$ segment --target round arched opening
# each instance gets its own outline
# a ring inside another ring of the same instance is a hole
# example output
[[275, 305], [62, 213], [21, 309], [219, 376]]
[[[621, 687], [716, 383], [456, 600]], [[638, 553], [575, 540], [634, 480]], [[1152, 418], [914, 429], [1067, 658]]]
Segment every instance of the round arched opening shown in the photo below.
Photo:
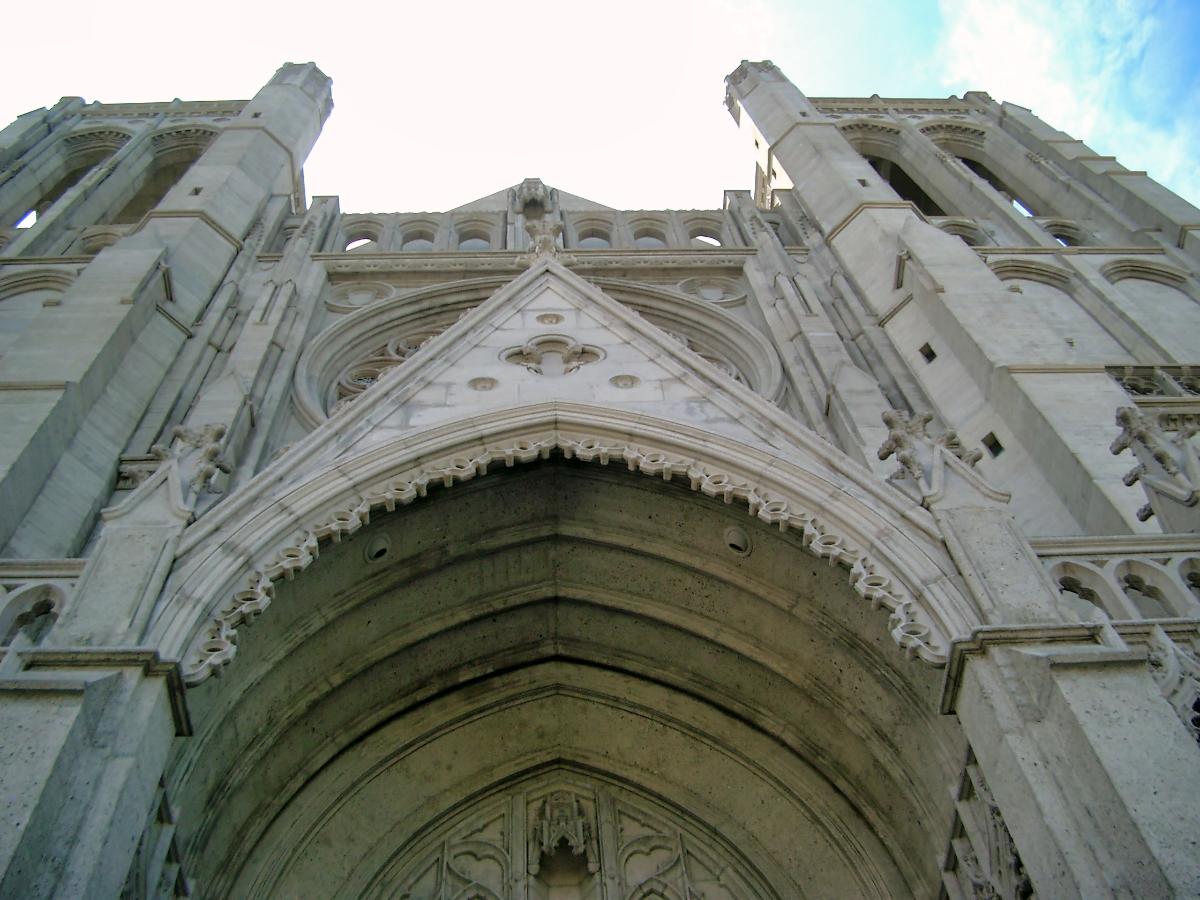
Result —
[[579, 249], [607, 249], [611, 248], [611, 240], [608, 233], [602, 229], [593, 227], [580, 231], [577, 245]]
[[634, 236], [634, 244], [637, 249], [662, 249], [667, 247], [665, 236], [662, 232], [657, 229], [651, 228], [643, 228], [635, 231]]
[[424, 230], [416, 230], [403, 235], [401, 246], [401, 251], [412, 252], [423, 252], [432, 250], [434, 245], [433, 241], [434, 237], [432, 233]]
[[491, 247], [491, 243], [487, 235], [481, 232], [475, 231], [469, 231], [460, 234], [457, 247], [459, 251], [468, 252], [488, 251]]

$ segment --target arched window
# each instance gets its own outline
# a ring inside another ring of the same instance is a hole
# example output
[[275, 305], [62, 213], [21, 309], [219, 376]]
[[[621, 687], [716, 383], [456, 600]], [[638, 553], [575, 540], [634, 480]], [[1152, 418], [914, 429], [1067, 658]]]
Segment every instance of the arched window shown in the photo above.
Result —
[[901, 199], [911, 202], [923, 213], [928, 216], [945, 216], [946, 214], [938, 204], [916, 182], [899, 164], [881, 157], [868, 155], [864, 158], [889, 185]]
[[664, 231], [656, 227], [648, 225], [635, 227], [633, 234], [634, 244], [638, 249], [661, 249], [666, 248], [667, 244]]
[[722, 241], [718, 230], [715, 226], [707, 224], [692, 225], [688, 231], [691, 247], [698, 249], [713, 249], [722, 247]]
[[116, 129], [99, 129], [67, 135], [62, 142], [63, 157], [58, 176], [42, 194], [34, 206], [12, 226], [19, 229], [31, 227], [59, 199], [69, 190], [77, 184], [96, 166], [110, 157], [129, 140], [129, 134]]
[[383, 231], [382, 225], [378, 222], [366, 219], [343, 222], [346, 235], [346, 243], [343, 249], [348, 252], [373, 252], [379, 250]]
[[1031, 204], [1028, 197], [1022, 198], [1005, 182], [984, 164], [970, 158], [959, 156], [960, 161], [972, 172], [985, 181], [1006, 199], [1018, 212], [1027, 217], [1032, 217], [1039, 214]]
[[214, 139], [216, 132], [205, 129], [188, 128], [155, 135], [152, 139], [154, 158], [137, 191], [113, 218], [110, 224], [133, 224], [138, 222], [163, 199], [171, 188], [178, 182]]
[[410, 252], [429, 251], [433, 249], [434, 234], [421, 228], [404, 233], [402, 237], [401, 246], [402, 251]]
[[607, 231], [598, 226], [590, 226], [580, 231], [577, 246], [581, 249], [607, 249], [611, 247], [611, 240]]
[[491, 249], [491, 243], [487, 235], [481, 231], [471, 230], [459, 234], [458, 243], [457, 247], [459, 251], [470, 252], [486, 251]]

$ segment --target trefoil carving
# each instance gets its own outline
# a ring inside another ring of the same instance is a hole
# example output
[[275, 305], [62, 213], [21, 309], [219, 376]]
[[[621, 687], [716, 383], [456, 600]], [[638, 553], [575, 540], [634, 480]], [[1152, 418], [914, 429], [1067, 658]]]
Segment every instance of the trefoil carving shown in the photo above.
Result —
[[604, 351], [597, 347], [581, 344], [569, 335], [547, 334], [532, 338], [526, 344], [503, 351], [501, 358], [506, 362], [521, 366], [533, 374], [549, 377], [558, 377], [572, 374], [585, 365], [598, 361], [604, 357]]

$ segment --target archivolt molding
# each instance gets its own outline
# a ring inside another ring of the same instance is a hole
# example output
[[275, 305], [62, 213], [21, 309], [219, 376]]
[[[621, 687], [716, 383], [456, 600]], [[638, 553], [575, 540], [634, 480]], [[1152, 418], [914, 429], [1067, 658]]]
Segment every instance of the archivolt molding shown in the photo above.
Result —
[[83, 130], [71, 133], [63, 138], [63, 143], [66, 149], [68, 159], [80, 159], [96, 153], [111, 154], [120, 149], [131, 137], [130, 133], [121, 129], [109, 128]]
[[[431, 487], [447, 488], [485, 474], [493, 467], [509, 467], [557, 455], [603, 465], [624, 464], [630, 472], [686, 482], [692, 490], [729, 502], [745, 503], [749, 514], [783, 530], [795, 529], [808, 552], [846, 569], [852, 588], [875, 608], [887, 608], [892, 639], [910, 657], [941, 666], [950, 637], [966, 632], [976, 617], [948, 577], [953, 569], [941, 545], [913, 528], [922, 510], [881, 510], [879, 505], [779, 458], [716, 436], [671, 438], [683, 429], [671, 422], [655, 428], [645, 416], [617, 428], [574, 415], [554, 414], [548, 424], [542, 409], [540, 427], [498, 428], [490, 438], [483, 424], [459, 423], [455, 440], [398, 442], [331, 469], [257, 510], [252, 496], [230, 506], [240, 521], [219, 523], [215, 514], [196, 524], [210, 531], [214, 546], [205, 552], [186, 536], [180, 548], [189, 560], [179, 567], [177, 592], [162, 607], [163, 644], [181, 648], [187, 684], [198, 684], [228, 664], [236, 653], [237, 629], [270, 607], [276, 580], [293, 578], [319, 558], [321, 544], [347, 539], [381, 512], [389, 512], [426, 496]], [[200, 622], [194, 618], [200, 606], [208, 610]]]
[[151, 136], [151, 143], [155, 157], [171, 152], [184, 150], [193, 152], [197, 155], [203, 152], [218, 134], [217, 130], [209, 128], [192, 126], [166, 128]]
[[1187, 276], [1185, 272], [1164, 264], [1138, 259], [1118, 259], [1105, 264], [1099, 269], [1104, 278], [1113, 284], [1126, 279], [1135, 279], [1152, 281], [1178, 288], [1186, 284]]
[[1007, 258], [988, 260], [988, 266], [999, 280], [1023, 279], [1040, 282], [1064, 291], [1068, 291], [1073, 277], [1068, 270], [1042, 262], [1027, 259]]
[[887, 156], [896, 152], [901, 141], [901, 131], [897, 126], [880, 121], [857, 119], [842, 123], [835, 126], [860, 154]]
[[35, 291], [50, 291], [60, 294], [65, 292], [74, 282], [75, 278], [73, 273], [59, 269], [44, 269], [27, 272], [19, 272], [0, 280], [0, 301], [23, 294]]
[[983, 149], [987, 134], [984, 129], [958, 121], [941, 120], [927, 123], [919, 127], [919, 131], [927, 137], [941, 149], [959, 156], [964, 148], [971, 152]]

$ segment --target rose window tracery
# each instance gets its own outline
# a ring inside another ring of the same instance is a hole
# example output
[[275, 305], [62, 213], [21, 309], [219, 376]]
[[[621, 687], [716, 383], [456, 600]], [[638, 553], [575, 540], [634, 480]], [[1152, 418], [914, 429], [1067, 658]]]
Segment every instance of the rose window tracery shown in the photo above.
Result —
[[408, 361], [432, 340], [448, 328], [450, 324], [440, 327], [435, 327], [393, 338], [368, 356], [345, 367], [336, 380], [336, 394], [331, 412], [351, 402], [381, 379], [385, 372]]
[[696, 340], [672, 330], [659, 326], [667, 335], [688, 349], [694, 352], [711, 365], [741, 384], [749, 386], [749, 383], [738, 368], [726, 358], [711, 348]]

